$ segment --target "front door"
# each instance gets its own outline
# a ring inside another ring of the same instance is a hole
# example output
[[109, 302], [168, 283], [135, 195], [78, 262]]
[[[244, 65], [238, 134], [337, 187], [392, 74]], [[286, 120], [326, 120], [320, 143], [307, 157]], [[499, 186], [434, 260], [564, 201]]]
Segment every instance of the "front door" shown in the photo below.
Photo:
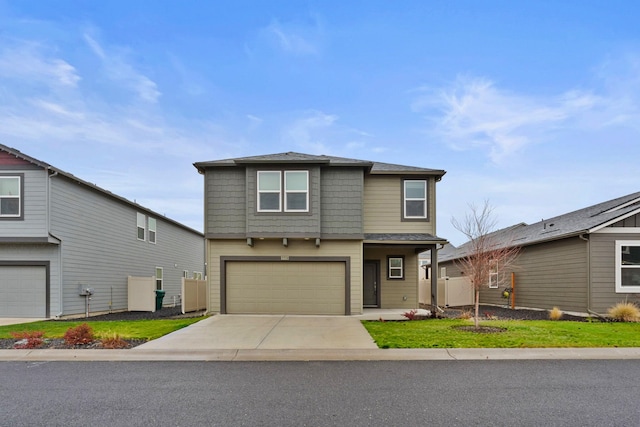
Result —
[[364, 261], [363, 294], [363, 303], [364, 307], [379, 307], [379, 261]]

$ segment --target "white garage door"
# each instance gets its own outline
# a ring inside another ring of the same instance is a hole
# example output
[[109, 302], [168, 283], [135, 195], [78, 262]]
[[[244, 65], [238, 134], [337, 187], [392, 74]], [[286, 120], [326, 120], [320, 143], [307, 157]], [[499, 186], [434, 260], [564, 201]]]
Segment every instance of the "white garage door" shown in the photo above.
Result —
[[0, 317], [46, 318], [46, 268], [43, 266], [0, 266]]
[[227, 262], [226, 276], [226, 303], [227, 313], [234, 314], [300, 314], [345, 315], [345, 264], [341, 262]]

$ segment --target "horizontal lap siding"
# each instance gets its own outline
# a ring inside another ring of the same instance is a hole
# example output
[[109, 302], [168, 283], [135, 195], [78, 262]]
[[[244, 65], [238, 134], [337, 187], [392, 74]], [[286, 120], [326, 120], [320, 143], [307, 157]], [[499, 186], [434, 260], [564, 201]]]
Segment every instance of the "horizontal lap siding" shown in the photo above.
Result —
[[623, 301], [631, 301], [640, 304], [640, 295], [629, 293], [615, 293], [615, 240], [640, 240], [640, 233], [603, 234], [595, 233], [591, 235], [591, 257], [592, 293], [591, 301], [593, 310], [598, 313], [606, 313], [608, 309], [617, 303]]
[[207, 233], [222, 234], [246, 234], [246, 193], [245, 173], [244, 169], [234, 168], [207, 169], [205, 176], [205, 228]]
[[23, 175], [24, 202], [23, 207], [24, 218], [19, 220], [7, 219], [0, 220], [0, 237], [21, 237], [38, 238], [48, 237], [47, 231], [47, 193], [48, 179], [46, 171], [42, 169], [10, 170], [4, 170], [0, 168], [0, 175]]
[[[524, 247], [519, 255], [515, 270], [515, 293], [517, 306], [551, 309], [556, 306], [565, 311], [571, 311], [586, 312], [588, 303], [588, 273], [587, 242], [577, 237], [557, 241]], [[500, 290], [493, 290], [490, 301], [504, 304], [505, 300], [500, 298]]]

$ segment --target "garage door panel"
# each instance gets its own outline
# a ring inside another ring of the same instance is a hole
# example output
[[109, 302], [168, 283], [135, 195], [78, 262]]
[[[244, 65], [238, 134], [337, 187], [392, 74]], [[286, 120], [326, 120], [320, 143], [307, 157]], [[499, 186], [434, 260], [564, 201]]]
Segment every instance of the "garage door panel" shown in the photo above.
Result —
[[21, 317], [46, 318], [46, 268], [43, 266], [0, 266], [0, 317]]
[[345, 314], [345, 265], [341, 262], [236, 262], [227, 262], [226, 276], [226, 301], [228, 313], [281, 314]]

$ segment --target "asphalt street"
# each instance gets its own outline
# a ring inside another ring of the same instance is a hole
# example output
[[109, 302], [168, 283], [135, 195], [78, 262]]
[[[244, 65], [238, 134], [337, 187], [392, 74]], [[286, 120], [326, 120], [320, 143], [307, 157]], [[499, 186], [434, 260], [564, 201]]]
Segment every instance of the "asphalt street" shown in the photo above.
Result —
[[193, 426], [197, 425], [230, 426], [394, 426], [419, 425], [482, 426], [622, 426], [640, 425], [640, 408], [636, 399], [640, 394], [640, 363], [636, 360], [534, 360], [530, 361], [412, 361], [390, 362], [35, 362], [0, 362], [0, 426]]

